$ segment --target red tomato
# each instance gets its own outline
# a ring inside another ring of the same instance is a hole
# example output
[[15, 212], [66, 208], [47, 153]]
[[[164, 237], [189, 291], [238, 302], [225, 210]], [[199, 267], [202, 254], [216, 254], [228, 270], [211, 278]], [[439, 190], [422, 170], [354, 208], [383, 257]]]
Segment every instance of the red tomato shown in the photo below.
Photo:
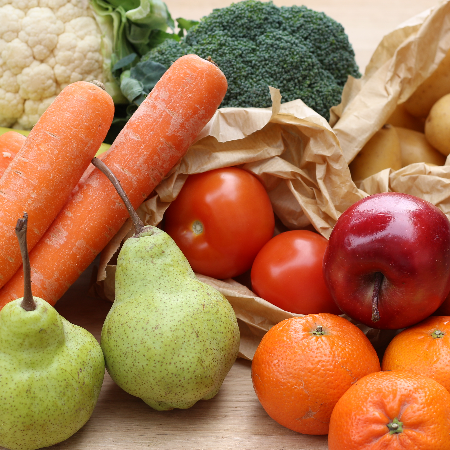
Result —
[[250, 269], [255, 256], [265, 243], [273, 237], [275, 218], [270, 200], [261, 182], [251, 173], [240, 168], [231, 167], [189, 176], [176, 199], [172, 202], [165, 214], [165, 231], [171, 236], [187, 258], [194, 272], [220, 279], [230, 278], [241, 274]]
[[294, 230], [281, 233], [273, 238], [263, 247], [254, 260], [251, 271], [252, 290], [260, 297], [286, 311], [298, 314], [327, 313], [342, 314], [333, 299], [325, 283], [322, 271], [323, 256], [328, 243], [327, 239], [317, 233], [306, 230]]

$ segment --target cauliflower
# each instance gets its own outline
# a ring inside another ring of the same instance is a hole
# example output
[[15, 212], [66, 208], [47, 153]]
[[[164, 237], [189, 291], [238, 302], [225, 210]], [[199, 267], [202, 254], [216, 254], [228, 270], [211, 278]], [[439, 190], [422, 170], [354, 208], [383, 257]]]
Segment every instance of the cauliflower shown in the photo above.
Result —
[[104, 83], [108, 92], [114, 97], [118, 90], [110, 70], [110, 57], [112, 49], [112, 37], [105, 35], [105, 28], [96, 20], [88, 0], [0, 0], [0, 90], [0, 126], [26, 130], [31, 129], [45, 110], [64, 87], [73, 82], [82, 80], [91, 81], [95, 79]]
[[167, 39], [179, 40], [192, 21], [177, 19], [179, 29], [175, 34], [175, 24], [165, 3], [161, 0], [0, 0], [0, 127], [30, 130], [62, 89], [72, 82], [97, 80], [102, 82], [116, 105], [116, 114], [107, 139], [113, 140], [127, 120], [129, 101], [119, 88], [122, 73], [130, 70], [144, 54]]

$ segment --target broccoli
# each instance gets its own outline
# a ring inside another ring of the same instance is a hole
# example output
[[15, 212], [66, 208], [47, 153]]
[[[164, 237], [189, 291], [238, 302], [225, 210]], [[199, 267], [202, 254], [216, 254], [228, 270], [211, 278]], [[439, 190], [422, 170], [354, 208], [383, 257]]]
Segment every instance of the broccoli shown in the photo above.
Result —
[[187, 31], [186, 35], [179, 41], [168, 39], [144, 56], [142, 61], [151, 61], [167, 68], [183, 54], [193, 53], [203, 58], [210, 57], [223, 71], [228, 81], [228, 90], [220, 107], [271, 107], [269, 86], [280, 89], [283, 102], [300, 99], [329, 121], [329, 108], [340, 103], [343, 87], [349, 74], [356, 78], [361, 76], [355, 60], [355, 54], [342, 25], [321, 12], [314, 11], [304, 6], [275, 6], [272, 1], [244, 0], [223, 8], [215, 9]]

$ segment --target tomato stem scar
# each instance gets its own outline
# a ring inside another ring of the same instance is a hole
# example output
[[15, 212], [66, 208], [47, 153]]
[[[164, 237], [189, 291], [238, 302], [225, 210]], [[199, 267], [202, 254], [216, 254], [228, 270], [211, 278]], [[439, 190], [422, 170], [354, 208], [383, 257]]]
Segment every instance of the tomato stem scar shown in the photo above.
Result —
[[204, 229], [203, 224], [199, 221], [197, 220], [192, 223], [192, 230], [195, 234], [199, 235], [199, 234], [203, 233]]

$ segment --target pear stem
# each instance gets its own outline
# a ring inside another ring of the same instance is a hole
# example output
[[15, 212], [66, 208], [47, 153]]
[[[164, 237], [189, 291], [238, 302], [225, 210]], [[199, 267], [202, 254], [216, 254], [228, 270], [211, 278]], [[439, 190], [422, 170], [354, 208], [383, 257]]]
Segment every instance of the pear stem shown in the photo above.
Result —
[[372, 296], [372, 316], [371, 318], [372, 322], [376, 322], [380, 320], [379, 305], [379, 299], [381, 290], [381, 286], [384, 278], [384, 276], [381, 272], [377, 272], [373, 275], [375, 276], [374, 284], [374, 288]]
[[94, 157], [91, 162], [97, 168], [109, 179], [117, 191], [119, 195], [124, 203], [128, 211], [133, 223], [135, 230], [135, 234], [139, 234], [144, 227], [144, 224], [136, 212], [131, 203], [128, 197], [117, 178], [105, 163], [98, 158]]
[[33, 297], [32, 293], [31, 284], [31, 269], [28, 251], [27, 246], [27, 230], [28, 214], [25, 212], [22, 219], [18, 219], [15, 229], [15, 232], [18, 239], [22, 258], [23, 265], [24, 279], [24, 293], [21, 305], [22, 308], [27, 311], [34, 311], [36, 308], [36, 304]]

